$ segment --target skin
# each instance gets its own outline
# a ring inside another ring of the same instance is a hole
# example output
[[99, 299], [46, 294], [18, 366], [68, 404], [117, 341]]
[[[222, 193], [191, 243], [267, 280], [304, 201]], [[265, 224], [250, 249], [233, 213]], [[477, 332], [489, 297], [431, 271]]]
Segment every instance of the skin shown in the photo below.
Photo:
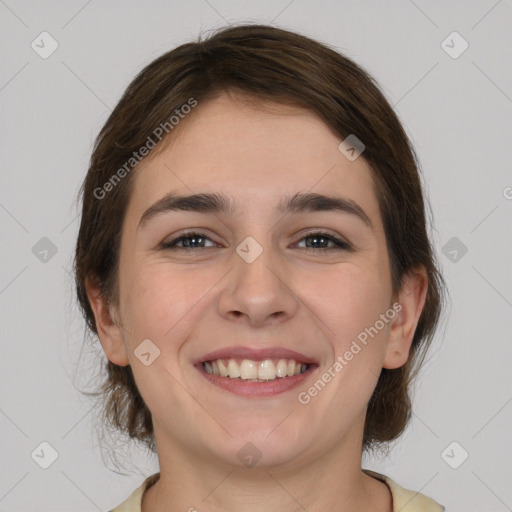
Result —
[[[402, 292], [393, 297], [385, 236], [370, 170], [362, 156], [351, 162], [337, 149], [341, 139], [311, 112], [275, 105], [272, 112], [259, 104], [244, 104], [233, 94], [223, 93], [219, 98], [200, 104], [180, 125], [170, 144], [139, 164], [122, 232], [119, 274], [120, 305], [107, 307], [94, 281], [86, 281], [89, 298], [95, 314], [100, 341], [109, 360], [119, 365], [131, 365], [140, 392], [152, 414], [160, 467], [160, 480], [143, 495], [142, 512], [197, 509], [203, 511], [291, 512], [301, 507], [309, 511], [392, 511], [392, 499], [387, 485], [361, 472], [362, 438], [366, 408], [381, 369], [404, 366], [425, 298], [427, 286], [426, 273], [421, 266], [406, 276]], [[254, 348], [282, 346], [317, 358], [320, 366], [298, 387], [273, 397], [259, 398], [238, 396], [210, 384], [191, 363], [212, 350], [241, 344]], [[142, 229], [136, 229], [143, 212], [167, 193], [222, 192], [234, 198], [237, 215], [167, 212], [153, 219]], [[350, 198], [360, 205], [373, 223], [373, 231], [354, 215], [336, 212], [279, 215], [274, 211], [282, 195], [308, 191]], [[372, 326], [397, 300], [403, 309], [305, 406], [297, 401], [298, 392], [306, 390], [346, 351], [359, 333]], [[307, 249], [307, 228], [326, 230], [353, 245], [354, 251]], [[210, 249], [158, 249], [160, 243], [182, 235], [187, 228], [197, 228], [209, 238], [202, 243]], [[249, 265], [234, 250], [249, 235], [261, 245], [263, 253]], [[149, 339], [162, 351], [150, 366], [143, 365], [133, 352], [144, 339]], [[250, 441], [261, 452], [261, 460], [252, 468], [245, 467], [236, 455]]]

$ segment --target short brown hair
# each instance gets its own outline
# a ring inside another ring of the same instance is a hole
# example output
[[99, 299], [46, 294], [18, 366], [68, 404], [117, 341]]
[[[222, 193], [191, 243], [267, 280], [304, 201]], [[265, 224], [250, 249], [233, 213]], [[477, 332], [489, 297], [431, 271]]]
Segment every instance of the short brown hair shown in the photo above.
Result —
[[[157, 127], [169, 120], [169, 115], [193, 98], [201, 103], [226, 91], [240, 92], [249, 97], [300, 107], [314, 113], [343, 139], [352, 133], [365, 144], [364, 157], [371, 169], [386, 236], [393, 290], [395, 294], [400, 290], [404, 274], [419, 265], [424, 265], [428, 278], [426, 302], [417, 326], [407, 363], [398, 369], [383, 369], [368, 405], [363, 438], [363, 449], [379, 446], [400, 436], [411, 418], [410, 384], [422, 363], [437, 326], [444, 292], [444, 281], [438, 269], [427, 231], [424, 199], [416, 154], [399, 120], [372, 77], [353, 61], [327, 45], [293, 32], [266, 25], [246, 24], [221, 29], [205, 39], [184, 44], [161, 56], [145, 67], [130, 84], [103, 127], [96, 140], [87, 175], [81, 188], [82, 214], [75, 255], [75, 274], [78, 300], [89, 329], [97, 334], [94, 315], [85, 290], [85, 278], [92, 277], [100, 283], [103, 296], [111, 304], [118, 304], [118, 267], [121, 229], [131, 190], [132, 172], [110, 188], [107, 200], [98, 199], [96, 193], [146, 142]], [[119, 366], [107, 360], [107, 378], [98, 394], [103, 400], [103, 420], [156, 451], [151, 414], [139, 392], [130, 366]]]

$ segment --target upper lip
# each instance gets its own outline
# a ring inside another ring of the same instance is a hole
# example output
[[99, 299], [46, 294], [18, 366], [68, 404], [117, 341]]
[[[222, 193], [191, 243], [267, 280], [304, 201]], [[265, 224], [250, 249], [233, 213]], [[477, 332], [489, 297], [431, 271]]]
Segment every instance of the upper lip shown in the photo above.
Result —
[[211, 352], [197, 359], [194, 364], [221, 359], [247, 359], [255, 361], [269, 359], [292, 359], [302, 363], [311, 364], [317, 364], [316, 360], [301, 353], [281, 347], [263, 348], [258, 349], [242, 346], [235, 346], [219, 349]]

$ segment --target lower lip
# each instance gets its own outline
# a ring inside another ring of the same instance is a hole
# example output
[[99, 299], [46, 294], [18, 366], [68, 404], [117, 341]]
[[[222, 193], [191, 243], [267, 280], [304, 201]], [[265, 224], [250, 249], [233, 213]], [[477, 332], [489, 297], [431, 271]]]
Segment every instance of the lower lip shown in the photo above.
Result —
[[301, 374], [289, 377], [278, 378], [272, 381], [266, 382], [250, 382], [239, 379], [234, 379], [227, 377], [222, 377], [206, 373], [202, 364], [196, 365], [196, 367], [201, 374], [211, 383], [221, 388], [240, 396], [247, 397], [271, 397], [290, 390], [302, 383], [314, 370], [314, 366], [310, 365], [307, 371]]

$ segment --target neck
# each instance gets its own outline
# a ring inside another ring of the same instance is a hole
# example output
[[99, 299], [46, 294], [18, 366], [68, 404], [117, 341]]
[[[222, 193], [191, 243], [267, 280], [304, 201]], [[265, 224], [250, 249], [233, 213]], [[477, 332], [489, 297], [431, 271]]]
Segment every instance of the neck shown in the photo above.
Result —
[[242, 509], [246, 512], [291, 512], [299, 510], [314, 512], [328, 510], [339, 512], [359, 512], [371, 510], [375, 512], [392, 512], [392, 499], [387, 485], [363, 473], [361, 469], [362, 450], [353, 448], [360, 445], [346, 441], [323, 456], [311, 458], [308, 462], [295, 460], [293, 464], [280, 464], [266, 467], [240, 468], [184, 449], [182, 444], [163, 439], [156, 436], [160, 463], [160, 479], [143, 494], [141, 512], [167, 512], [172, 509], [193, 512], [237, 512]]

